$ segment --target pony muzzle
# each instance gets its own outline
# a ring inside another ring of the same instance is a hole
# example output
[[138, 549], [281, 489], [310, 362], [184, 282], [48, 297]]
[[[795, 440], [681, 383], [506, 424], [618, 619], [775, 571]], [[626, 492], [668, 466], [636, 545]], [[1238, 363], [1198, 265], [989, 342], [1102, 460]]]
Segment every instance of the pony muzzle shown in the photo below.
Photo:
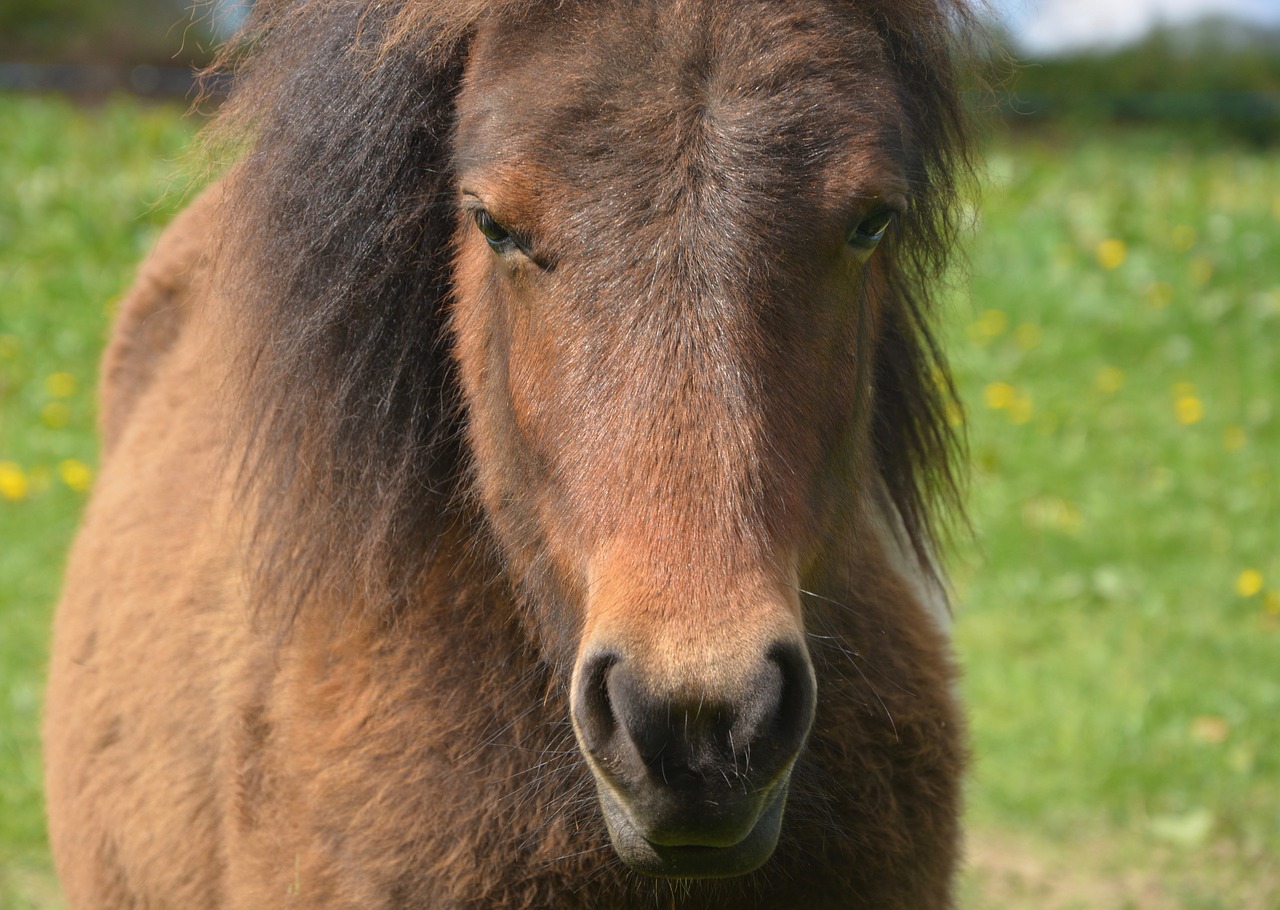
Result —
[[648, 875], [678, 878], [724, 877], [745, 874], [764, 864], [772, 854], [780, 835], [791, 771], [812, 725], [816, 696], [814, 674], [802, 641], [788, 639], [774, 642], [755, 659], [744, 662], [740, 654], [724, 654], [725, 673], [709, 672], [705, 663], [697, 667], [697, 685], [649, 672], [643, 660], [618, 648], [586, 647], [575, 669], [570, 710], [578, 743], [594, 778], [603, 815], [616, 853], [633, 868]]

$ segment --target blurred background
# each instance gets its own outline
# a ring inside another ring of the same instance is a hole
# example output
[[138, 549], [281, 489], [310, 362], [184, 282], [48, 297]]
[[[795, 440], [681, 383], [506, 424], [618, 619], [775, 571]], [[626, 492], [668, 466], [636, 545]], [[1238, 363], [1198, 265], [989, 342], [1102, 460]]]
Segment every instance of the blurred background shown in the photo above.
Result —
[[[976, 756], [968, 795], [970, 842], [964, 908], [1254, 910], [1280, 909], [1280, 160], [1280, 2], [1274, 0], [1002, 0], [989, 12], [991, 42], [979, 51], [971, 99], [985, 136], [965, 247], [940, 316], [961, 396], [952, 418], [966, 425], [971, 452], [971, 536], [958, 535], [950, 557], [957, 595], [956, 637]], [[50, 616], [66, 550], [95, 475], [95, 369], [116, 302], [160, 230], [208, 172], [189, 150], [205, 114], [188, 112], [193, 73], [245, 13], [238, 0], [186, 9], [180, 0], [14, 0], [0, 4], [0, 910], [61, 908], [45, 844], [37, 731]]]

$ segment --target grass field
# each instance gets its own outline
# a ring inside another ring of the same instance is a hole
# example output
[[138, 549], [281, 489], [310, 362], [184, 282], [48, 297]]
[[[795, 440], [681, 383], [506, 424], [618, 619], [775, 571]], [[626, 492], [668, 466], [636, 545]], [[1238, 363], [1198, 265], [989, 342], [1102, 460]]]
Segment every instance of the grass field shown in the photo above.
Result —
[[[1171, 135], [1138, 135], [1011, 142], [992, 148], [983, 217], [972, 248], [971, 298], [953, 307], [952, 350], [970, 417], [976, 545], [961, 555], [956, 573], [963, 603], [957, 627], [978, 759], [970, 811], [975, 830], [1077, 857], [1057, 867], [1060, 880], [1087, 872], [1116, 886], [1112, 899], [1081, 896], [1080, 907], [1280, 908], [1280, 412], [1280, 155], [1240, 150], [1180, 147]], [[1009, 906], [1054, 907], [1046, 898]]]
[[[1280, 253], [1280, 155], [1233, 148], [1184, 147], [1167, 134], [1001, 139], [990, 148], [986, 194], [969, 249], [970, 276], [957, 281], [946, 329], [968, 415], [973, 461], [971, 500], [976, 536], [960, 543], [953, 565], [962, 604], [956, 626], [977, 761], [969, 789], [972, 867], [963, 883], [966, 908], [1272, 910], [1280, 907]], [[93, 377], [113, 304], [159, 229], [181, 202], [182, 156], [194, 129], [176, 109], [119, 103], [84, 111], [56, 101], [0, 97], [0, 414], [0, 910], [59, 908], [44, 842], [37, 731], [48, 622], [66, 547], [94, 472]]]
[[64, 556], [92, 477], [97, 448], [93, 432], [96, 362], [105, 339], [112, 302], [125, 289], [137, 260], [146, 253], [177, 200], [164, 202], [191, 131], [173, 107], [141, 108], [126, 103], [82, 111], [58, 102], [0, 97], [0, 251], [0, 910], [58, 907], [44, 843], [37, 728], [51, 607], [57, 595]]

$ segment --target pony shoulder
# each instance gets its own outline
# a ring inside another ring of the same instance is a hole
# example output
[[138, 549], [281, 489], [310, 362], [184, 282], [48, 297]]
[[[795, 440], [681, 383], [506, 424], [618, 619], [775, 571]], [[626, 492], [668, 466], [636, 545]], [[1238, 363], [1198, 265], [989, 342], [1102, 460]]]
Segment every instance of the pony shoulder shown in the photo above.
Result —
[[119, 440], [138, 400], [150, 385], [180, 337], [202, 283], [216, 232], [215, 226], [225, 189], [221, 183], [204, 190], [162, 233], [153, 251], [143, 262], [130, 289], [122, 299], [103, 360], [100, 378], [100, 424], [104, 457], [108, 456]]

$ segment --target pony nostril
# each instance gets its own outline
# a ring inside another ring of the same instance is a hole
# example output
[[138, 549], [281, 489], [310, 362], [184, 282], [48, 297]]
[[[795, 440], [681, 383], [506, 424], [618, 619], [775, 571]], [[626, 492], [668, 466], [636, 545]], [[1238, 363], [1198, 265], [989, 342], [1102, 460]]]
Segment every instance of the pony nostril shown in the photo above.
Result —
[[776, 643], [768, 653], [769, 661], [779, 669], [780, 689], [772, 728], [764, 735], [792, 753], [799, 751], [811, 728], [816, 708], [816, 682], [811, 664], [803, 645], [789, 641]]
[[621, 666], [607, 678], [607, 686], [617, 722], [621, 725], [624, 736], [619, 744], [627, 743], [640, 761], [649, 766], [664, 758], [673, 761], [675, 757], [669, 748], [672, 735], [671, 727], [676, 722], [674, 706], [649, 695], [643, 683], [628, 666]]
[[586, 658], [581, 666], [575, 688], [572, 708], [582, 745], [587, 751], [595, 753], [601, 750], [613, 737], [617, 724], [609, 691], [609, 673], [621, 658], [612, 652], [601, 652]]
[[789, 642], [780, 642], [769, 649], [765, 662], [744, 693], [741, 711], [732, 729], [735, 752], [747, 759], [753, 773], [767, 777], [781, 771], [801, 748], [811, 727], [816, 703], [816, 687], [810, 663], [802, 647]]
[[758, 670], [742, 694], [739, 713], [731, 731], [738, 749], [743, 749], [760, 737], [769, 735], [775, 725], [786, 687], [786, 678], [780, 663], [770, 659]]
[[589, 762], [611, 832], [624, 831], [648, 844], [683, 848], [731, 848], [743, 843], [767, 815], [763, 830], [776, 836], [790, 768], [807, 736], [814, 712], [815, 690], [812, 670], [803, 645], [775, 644], [748, 663], [731, 666], [717, 679], [713, 671], [698, 681], [657, 678], [645, 663], [612, 651], [591, 651], [578, 665], [573, 686], [572, 712], [580, 745]]
[[580, 665], [574, 688], [573, 711], [581, 745], [620, 786], [639, 786], [642, 781], [672, 790], [698, 789], [726, 779], [768, 784], [785, 772], [805, 741], [812, 721], [816, 699], [813, 673], [803, 646], [782, 641], [769, 648], [745, 682], [719, 693], [672, 698], [636, 671], [638, 666], [610, 650], [588, 655]]

